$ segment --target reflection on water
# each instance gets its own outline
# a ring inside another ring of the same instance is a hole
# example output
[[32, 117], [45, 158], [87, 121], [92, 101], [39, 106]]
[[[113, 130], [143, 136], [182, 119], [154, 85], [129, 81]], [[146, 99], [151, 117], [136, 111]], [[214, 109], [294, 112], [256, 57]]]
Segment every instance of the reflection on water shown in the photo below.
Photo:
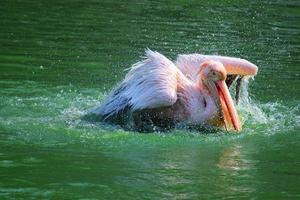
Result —
[[245, 170], [250, 168], [249, 164], [245, 163], [245, 161], [241, 156], [241, 149], [242, 147], [238, 145], [234, 145], [234, 146], [228, 148], [223, 151], [220, 156], [217, 166], [222, 169], [225, 169], [233, 173], [236, 171]]
[[[232, 195], [237, 192], [242, 193], [251, 193], [256, 191], [256, 188], [250, 185], [239, 185], [238, 180], [242, 178], [247, 178], [248, 180], [252, 180], [255, 178], [248, 173], [245, 174], [244, 171], [246, 171], [255, 170], [255, 166], [252, 162], [251, 164], [249, 158], [246, 158], [244, 153], [243, 152], [243, 147], [240, 145], [235, 144], [224, 149], [223, 150], [220, 155], [217, 165], [218, 168], [221, 169], [224, 176], [220, 176], [218, 180], [220, 184], [224, 185], [224, 190], [226, 191], [227, 195], [231, 194]], [[237, 182], [236, 184], [233, 183]]]
[[[0, 7], [0, 169], [0, 199], [18, 198], [23, 199], [37, 198], [72, 199], [88, 198], [93, 199], [141, 199], [184, 198], [188, 199], [247, 198], [276, 199], [299, 198], [299, 133], [300, 124], [299, 87], [300, 6], [297, 1], [214, 1], [138, 1], [68, 1], [13, 1], [3, 0]], [[188, 53], [218, 54], [245, 58], [259, 66], [258, 76], [244, 85], [241, 102], [237, 108], [244, 124], [242, 134], [223, 133], [205, 134], [185, 129], [147, 135], [124, 131], [120, 127], [104, 124], [90, 124], [80, 120], [80, 116], [89, 108], [100, 102], [115, 84], [124, 77], [126, 68], [140, 59], [147, 47], [158, 51], [174, 60], [177, 54]]]

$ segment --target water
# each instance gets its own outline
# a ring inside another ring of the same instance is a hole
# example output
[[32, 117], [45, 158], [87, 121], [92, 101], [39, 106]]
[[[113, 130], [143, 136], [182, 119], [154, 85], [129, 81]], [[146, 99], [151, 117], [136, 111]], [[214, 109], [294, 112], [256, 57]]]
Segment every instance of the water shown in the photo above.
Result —
[[[234, 199], [238, 198], [281, 199], [300, 199], [300, 138], [299, 134], [300, 122], [299, 90], [300, 82], [300, 4], [296, 1], [209, 1], [159, 1], [88, 1], [13, 1], [3, 0], [0, 6], [0, 182], [0, 199], [188, 199]], [[226, 55], [246, 58], [259, 66], [259, 72], [254, 81], [249, 81], [248, 89], [244, 88], [242, 101], [238, 108], [245, 129], [239, 134], [221, 132], [210, 134], [202, 134], [195, 131], [181, 129], [164, 133], [142, 134], [123, 130], [119, 127], [102, 124], [91, 124], [80, 120], [80, 116], [89, 108], [101, 101], [114, 85], [124, 77], [126, 68], [140, 59], [146, 48], [159, 51], [174, 60], [179, 53], [197, 53]]]

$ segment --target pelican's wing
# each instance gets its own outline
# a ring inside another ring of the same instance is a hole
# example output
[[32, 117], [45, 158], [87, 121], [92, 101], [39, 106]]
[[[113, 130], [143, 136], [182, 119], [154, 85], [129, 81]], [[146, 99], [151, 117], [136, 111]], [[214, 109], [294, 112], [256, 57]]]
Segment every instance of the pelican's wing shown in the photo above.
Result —
[[94, 108], [91, 112], [93, 114], [104, 117], [104, 119], [129, 109], [132, 111], [173, 105], [177, 100], [177, 77], [179, 70], [171, 61], [164, 56], [156, 52], [147, 49], [146, 54], [146, 59], [133, 65], [131, 69], [126, 76], [123, 82], [121, 82], [117, 88], [111, 93], [103, 104], [99, 107]]
[[190, 78], [192, 80], [196, 80], [196, 75], [199, 70], [201, 63], [207, 60], [213, 60], [217, 61], [222, 62], [226, 70], [228, 75], [239, 75], [243, 76], [248, 75], [256, 75], [257, 71], [257, 66], [247, 60], [233, 57], [220, 56], [212, 55], [192, 54], [178, 55], [176, 62], [176, 66], [181, 70], [183, 74]]
[[194, 81], [198, 80], [197, 79], [196, 75], [200, 68], [201, 63], [202, 63], [206, 60], [206, 56], [201, 54], [181, 54], [183, 55], [178, 55], [176, 62], [176, 65], [185, 76]]

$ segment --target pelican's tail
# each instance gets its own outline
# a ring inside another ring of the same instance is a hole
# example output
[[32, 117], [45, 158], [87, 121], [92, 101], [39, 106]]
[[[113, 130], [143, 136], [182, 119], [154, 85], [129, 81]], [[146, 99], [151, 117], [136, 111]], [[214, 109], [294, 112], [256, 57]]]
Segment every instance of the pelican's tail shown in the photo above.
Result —
[[101, 105], [96, 106], [90, 110], [88, 112], [83, 118], [83, 119], [91, 121], [111, 121], [119, 123], [125, 123], [125, 122], [128, 117], [129, 112], [131, 107], [129, 103], [129, 99], [128, 99], [122, 95], [121, 94], [124, 89], [125, 89], [122, 83], [115, 89], [113, 91], [106, 99]]

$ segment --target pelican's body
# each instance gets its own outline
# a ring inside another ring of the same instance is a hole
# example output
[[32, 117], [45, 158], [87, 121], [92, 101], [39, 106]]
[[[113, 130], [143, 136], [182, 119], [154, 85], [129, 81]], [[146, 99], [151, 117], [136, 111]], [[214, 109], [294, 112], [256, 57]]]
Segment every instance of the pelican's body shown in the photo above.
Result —
[[146, 53], [147, 58], [143, 61], [136, 63], [131, 69], [125, 78], [107, 98], [101, 105], [96, 107], [90, 111], [88, 115], [100, 120], [124, 124], [129, 124], [139, 130], [149, 130], [172, 127], [178, 123], [192, 125], [210, 125], [219, 127], [231, 125], [237, 132], [241, 129], [237, 114], [225, 82], [227, 75], [255, 75], [258, 69], [254, 64], [242, 59], [218, 56], [207, 56], [198, 54], [184, 55], [179, 56], [175, 64], [164, 56], [156, 52], [147, 50]]

